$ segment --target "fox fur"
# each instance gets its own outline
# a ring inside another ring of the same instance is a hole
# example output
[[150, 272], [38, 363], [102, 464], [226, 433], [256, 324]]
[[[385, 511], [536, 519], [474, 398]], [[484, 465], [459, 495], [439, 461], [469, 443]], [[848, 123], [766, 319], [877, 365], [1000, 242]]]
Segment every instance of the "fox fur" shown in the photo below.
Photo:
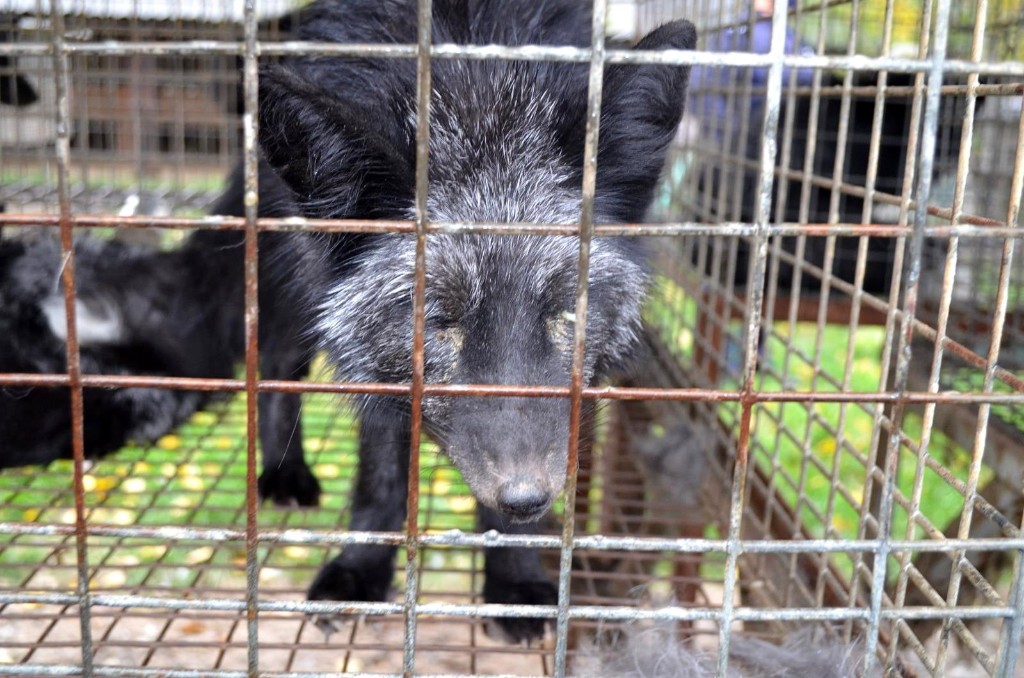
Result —
[[[652, 626], [628, 625], [610, 643], [591, 642], [583, 646], [572, 662], [572, 674], [591, 678], [708, 678], [717, 675], [717, 653], [697, 648], [687, 641], [680, 640], [674, 625], [670, 623], [659, 623]], [[780, 645], [738, 632], [732, 635], [726, 678], [858, 678], [864, 676], [864, 644], [856, 640], [847, 644], [823, 637], [810, 628], [790, 634]], [[867, 674], [871, 678], [880, 677], [881, 673], [877, 671]]]

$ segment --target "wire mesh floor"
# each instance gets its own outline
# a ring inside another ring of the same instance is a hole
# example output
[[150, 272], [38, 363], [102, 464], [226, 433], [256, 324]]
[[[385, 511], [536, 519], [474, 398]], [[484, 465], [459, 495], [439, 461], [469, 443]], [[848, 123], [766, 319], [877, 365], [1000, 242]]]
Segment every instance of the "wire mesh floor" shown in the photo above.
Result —
[[[176, 432], [147, 447], [130, 446], [89, 466], [85, 477], [88, 525], [245, 529], [245, 484], [244, 399], [237, 398], [196, 415]], [[244, 670], [247, 666], [246, 611], [99, 606], [91, 607], [91, 626], [96, 665], [191, 670]], [[151, 598], [245, 600], [245, 541], [168, 540], [91, 534], [88, 539], [90, 592], [105, 595], [143, 595]], [[327, 638], [305, 614], [266, 611], [259, 616], [259, 658], [261, 671], [343, 671], [400, 672], [404, 625], [401, 615], [362, 618]], [[310, 529], [319, 531], [340, 529], [347, 523], [348, 493], [356, 467], [356, 443], [352, 418], [329, 396], [312, 396], [304, 407], [307, 459], [324, 488], [320, 508], [294, 511], [265, 504], [258, 513], [260, 530]], [[641, 595], [670, 597], [680, 590], [703, 606], [717, 604], [715, 583], [702, 586], [696, 556], [578, 551], [573, 584], [573, 604], [635, 604]], [[417, 634], [417, 670], [430, 673], [545, 675], [550, 672], [553, 638], [535, 647], [513, 646], [488, 638], [479, 619], [420, 617]], [[0, 664], [79, 665], [82, 657], [79, 611], [75, 604], [18, 603], [0, 606]], [[10, 534], [0, 536], [0, 593], [74, 594], [78, 573], [74, 535]], [[582, 493], [600, 497], [601, 510], [590, 511], [606, 535], [665, 532], [677, 519], [645, 504], [642, 476], [628, 458], [606, 459], [616, 444], [599, 445], [589, 483], [609, 490]], [[44, 468], [13, 469], [0, 474], [0, 522], [74, 526], [71, 462], [62, 460]], [[483, 552], [463, 547], [424, 547], [419, 571], [420, 601], [481, 602]], [[428, 445], [422, 469], [421, 524], [426, 531], [474, 530], [475, 503], [458, 474]], [[336, 546], [287, 544], [260, 546], [260, 600], [302, 600], [308, 584]], [[559, 559], [554, 550], [544, 558], [554, 575]], [[551, 532], [558, 530], [558, 518], [551, 518]], [[401, 567], [394, 588], [403, 587]], [[576, 634], [589, 625], [573, 623]]]

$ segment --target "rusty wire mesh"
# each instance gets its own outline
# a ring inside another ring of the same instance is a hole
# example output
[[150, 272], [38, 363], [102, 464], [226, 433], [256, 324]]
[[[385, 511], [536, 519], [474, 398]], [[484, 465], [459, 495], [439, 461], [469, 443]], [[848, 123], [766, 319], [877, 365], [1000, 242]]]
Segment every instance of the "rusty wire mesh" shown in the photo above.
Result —
[[[552, 519], [548, 536], [513, 538], [473, 534], [472, 499], [456, 473], [428, 445], [418, 467], [406, 535], [359, 535], [342, 531], [356, 453], [351, 419], [331, 394], [388, 390], [417, 398], [446, 389], [432, 384], [387, 385], [259, 382], [253, 342], [242, 378], [226, 381], [79, 374], [72, 331], [67, 375], [0, 375], [0, 385], [66, 385], [80, 415], [82, 387], [157, 384], [242, 392], [148, 449], [130, 447], [86, 469], [80, 461], [0, 474], [0, 670], [11, 675], [316, 675], [326, 673], [559, 675], [593, 625], [657, 617], [680, 620], [680, 633], [718, 651], [722, 671], [733, 633], [780, 636], [798, 625], [823, 624], [840, 637], [859, 637], [879, 664], [912, 675], [1024, 675], [1018, 659], [1022, 614], [1021, 462], [1024, 445], [1024, 270], [1019, 264], [1023, 71], [1018, 50], [1023, 10], [1015, 3], [980, 3], [972, 9], [941, 2], [915, 14], [899, 1], [778, 4], [768, 21], [777, 28], [769, 54], [711, 50], [715, 37], [755, 28], [744, 4], [661, 0], [607, 3], [614, 32], [631, 38], [672, 17], [693, 19], [710, 51], [637, 57], [595, 37], [594, 50], [435, 47], [290, 45], [276, 15], [288, 6], [233, 11], [231, 3], [135, 4], [128, 14], [89, 3], [0, 0], [0, 55], [13, 55], [38, 86], [41, 102], [0, 116], [0, 199], [8, 226], [59, 228], [66, 249], [75, 228], [117, 227], [118, 236], [205, 227], [245, 228], [251, 258], [258, 228], [397, 229], [423, 238], [430, 230], [508, 232], [518, 227], [488, 224], [346, 223], [202, 219], [231, 166], [242, 156], [255, 180], [255, 146], [238, 113], [254, 106], [258, 36], [261, 57], [315, 50], [418, 59], [424, 79], [429, 58], [551, 58], [591, 63], [658, 59], [702, 65], [657, 205], [657, 225], [593, 225], [584, 206], [582, 225], [545, 230], [593, 235], [643, 234], [662, 239], [648, 318], [651, 360], [630, 383], [609, 388], [456, 387], [456, 392], [599, 398], [605, 405], [594, 449], [582, 449], [567, 503], [576, 520]], [[478, 607], [483, 547], [502, 541], [544, 547], [546, 564], [563, 589], [559, 607], [545, 610], [558, 629], [540, 648], [509, 647], [485, 638], [479, 617], [528, 612]], [[305, 512], [255, 509], [255, 393], [275, 389], [303, 390], [310, 462], [325, 488], [323, 507]], [[364, 538], [403, 544], [394, 603], [351, 605], [365, 620], [327, 640], [306, 614], [346, 606], [303, 602], [303, 591], [330, 550]], [[664, 501], [639, 469], [633, 451], [683, 417], [706, 423], [714, 431], [695, 508]], [[816, 162], [815, 143], [867, 155], [865, 173]], [[893, 139], [874, 112], [904, 105], [912, 122]], [[878, 166], [905, 162], [902, 185], [884, 184]], [[723, 115], [702, 115], [699, 101], [723, 96]], [[797, 55], [783, 44], [787, 27], [810, 49]], [[833, 114], [834, 128], [805, 124]], [[809, 84], [792, 75], [802, 67], [814, 73]], [[947, 93], [960, 106], [945, 117]], [[800, 100], [817, 103], [800, 119]]]

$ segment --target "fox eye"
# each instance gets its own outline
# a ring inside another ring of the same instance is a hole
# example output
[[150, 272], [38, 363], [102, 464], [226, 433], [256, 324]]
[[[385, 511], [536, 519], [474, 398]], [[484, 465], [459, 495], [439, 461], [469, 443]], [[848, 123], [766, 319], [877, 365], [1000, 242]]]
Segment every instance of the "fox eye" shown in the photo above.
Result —
[[438, 342], [447, 343], [451, 345], [457, 350], [461, 350], [464, 340], [464, 334], [461, 328], [454, 326], [443, 329], [437, 331], [434, 336]]
[[556, 316], [549, 318], [546, 322], [546, 327], [548, 335], [553, 344], [561, 351], [568, 352], [571, 348], [571, 344], [574, 332], [574, 326], [576, 319], [575, 313], [571, 311], [564, 311]]

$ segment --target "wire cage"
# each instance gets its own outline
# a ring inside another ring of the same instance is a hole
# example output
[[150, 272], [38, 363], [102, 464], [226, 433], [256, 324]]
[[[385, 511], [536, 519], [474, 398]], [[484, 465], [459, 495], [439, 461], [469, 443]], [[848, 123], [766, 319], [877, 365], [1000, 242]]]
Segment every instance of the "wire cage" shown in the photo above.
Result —
[[[425, 439], [411, 479], [410, 521], [405, 534], [345, 532], [356, 463], [354, 419], [337, 395], [359, 390], [321, 375], [300, 383], [260, 381], [253, 345], [238, 379], [202, 383], [165, 377], [80, 374], [69, 339], [69, 371], [62, 375], [0, 374], [0, 388], [62, 387], [80, 417], [83, 389], [149, 385], [233, 392], [151, 445], [129, 445], [106, 459], [0, 471], [0, 674], [112, 676], [567, 675], [596, 630], [667, 622], [685, 645], [708, 652], [721, 676], [737, 639], [750, 636], [777, 642], [809, 628], [863, 649], [868, 672], [883, 667], [892, 675], [1024, 676], [1019, 654], [1024, 611], [1021, 464], [1024, 457], [1024, 270], [1019, 260], [1024, 70], [1020, 48], [1024, 9], [1018, 2], [923, 3], [886, 0], [770, 3], [595, 0], [607, 17], [608, 43], [580, 50], [405, 45], [388, 59], [474, 58], [574, 60], [596, 68], [623, 56], [619, 48], [669, 19], [688, 18], [699, 28], [698, 50], [631, 58], [694, 65], [686, 109], [648, 225], [579, 225], [582, 253], [593, 236], [641, 235], [655, 242], [644, 361], [626, 383], [565, 390], [574, 407], [591, 398], [601, 403], [594, 436], [583, 436], [564, 496], [541, 535], [509, 537], [474, 531], [474, 497], [437, 447]], [[289, 43], [293, 3], [0, 0], [0, 78], [25, 78], [35, 101], [7, 101], [0, 109], [0, 201], [4, 234], [51, 229], [65, 238], [84, 230], [174, 248], [183, 233], [200, 228], [243, 228], [253, 248], [258, 230], [294, 227], [278, 220], [204, 218], [240, 158], [255, 173], [255, 147], [246, 142], [247, 90], [240, 75], [258, 62], [323, 46]], [[320, 506], [302, 511], [257, 505], [255, 394], [276, 389], [301, 390], [306, 455], [324, 490]], [[401, 545], [392, 603], [310, 603], [304, 593], [317, 570], [339, 546], [368, 541]], [[537, 548], [564, 595], [540, 611], [482, 603], [483, 548], [501, 543]], [[549, 616], [553, 630], [539, 646], [512, 646], [487, 637], [485, 617]], [[315, 614], [343, 611], [355, 620], [328, 638], [314, 624]], [[416, 220], [393, 226], [418, 235], [459, 227]], [[415, 380], [404, 393], [422, 396], [424, 384]]]

